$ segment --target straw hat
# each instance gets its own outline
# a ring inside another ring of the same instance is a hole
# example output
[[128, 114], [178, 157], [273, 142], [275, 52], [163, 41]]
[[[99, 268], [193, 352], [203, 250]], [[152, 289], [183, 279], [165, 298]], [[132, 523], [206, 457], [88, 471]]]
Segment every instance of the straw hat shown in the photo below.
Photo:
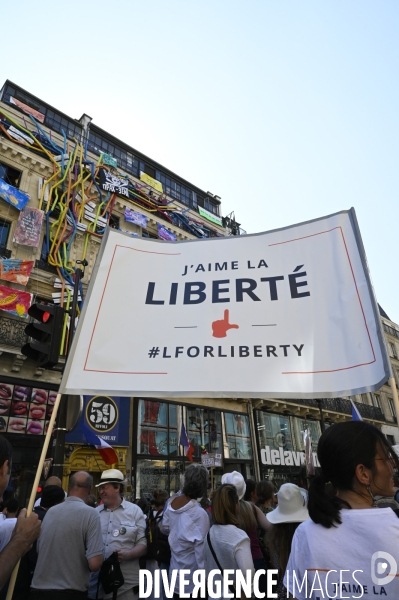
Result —
[[266, 514], [266, 518], [273, 524], [294, 522], [292, 523], [302, 522], [310, 518], [308, 512], [305, 501], [300, 489], [297, 485], [290, 483], [286, 483], [281, 486], [277, 495], [278, 497], [278, 507], [274, 510]]
[[127, 483], [121, 471], [116, 469], [110, 469], [106, 470], [101, 474], [100, 483], [94, 487], [98, 487], [106, 483], [114, 483], [125, 484]]
[[222, 484], [229, 484], [235, 486], [238, 494], [239, 500], [241, 500], [245, 494], [246, 489], [246, 485], [243, 476], [238, 471], [232, 471], [234, 472], [224, 474], [222, 477]]

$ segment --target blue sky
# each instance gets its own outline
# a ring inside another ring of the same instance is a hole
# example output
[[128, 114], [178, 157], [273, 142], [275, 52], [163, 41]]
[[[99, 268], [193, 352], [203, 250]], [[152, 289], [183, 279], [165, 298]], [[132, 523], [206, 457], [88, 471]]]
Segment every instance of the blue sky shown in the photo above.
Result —
[[399, 6], [397, 1], [354, 0], [314, 1], [159, 0], [103, 2], [71, 0], [61, 6], [53, 2], [24, 0], [2, 7], [2, 79], [10, 79], [76, 119], [85, 111], [95, 123], [200, 187], [222, 197], [222, 211], [225, 216], [233, 211], [244, 229], [251, 233], [281, 227], [355, 206], [378, 300], [393, 321], [399, 322], [398, 248], [399, 244], [398, 162], [399, 126], [398, 42]]

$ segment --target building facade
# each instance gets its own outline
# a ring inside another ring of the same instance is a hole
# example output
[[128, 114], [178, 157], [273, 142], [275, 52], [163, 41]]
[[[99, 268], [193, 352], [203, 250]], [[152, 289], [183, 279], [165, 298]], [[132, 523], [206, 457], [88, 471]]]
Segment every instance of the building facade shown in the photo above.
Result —
[[[0, 92], [0, 349], [0, 433], [8, 437], [14, 448], [14, 463], [11, 490], [24, 504], [30, 491], [65, 359], [61, 356], [59, 368], [52, 371], [38, 368], [33, 361], [20, 353], [26, 341], [27, 310], [32, 302], [58, 303], [68, 309], [73, 291], [75, 268], [87, 261], [79, 291], [79, 313], [106, 227], [113, 227], [131, 235], [171, 240], [182, 240], [244, 234], [233, 215], [222, 217], [220, 198], [197, 187], [95, 125], [86, 114], [76, 121], [7, 80]], [[117, 451], [120, 466], [129, 480], [128, 495], [133, 497], [148, 493], [155, 487], [178, 489], [180, 476], [188, 462], [179, 443], [181, 422], [185, 424], [188, 435], [194, 446], [194, 461], [201, 461], [204, 452], [218, 456], [218, 465], [212, 469], [213, 484], [219, 483], [223, 471], [239, 470], [248, 478], [270, 478], [278, 484], [300, 477], [304, 428], [311, 430], [314, 451], [321, 432], [321, 408], [326, 426], [352, 417], [349, 399], [288, 400], [187, 399], [183, 401], [135, 398], [113, 399], [85, 398], [84, 418], [93, 429], [108, 439]], [[378, 392], [354, 398], [363, 417], [380, 427], [391, 441], [399, 442], [396, 418], [389, 387], [385, 386]], [[79, 427], [66, 438], [63, 472], [65, 481], [72, 471], [88, 469], [97, 481], [105, 465], [84, 441]], [[399, 385], [399, 328], [383, 313], [382, 320], [396, 380]], [[62, 356], [68, 347], [69, 323], [65, 318]]]

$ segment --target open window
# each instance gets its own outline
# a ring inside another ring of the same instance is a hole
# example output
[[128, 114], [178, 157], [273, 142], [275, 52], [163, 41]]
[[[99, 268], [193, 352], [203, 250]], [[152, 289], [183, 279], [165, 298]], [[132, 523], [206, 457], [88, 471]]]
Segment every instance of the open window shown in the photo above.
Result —
[[0, 162], [0, 178], [4, 180], [7, 183], [19, 189], [22, 172], [4, 163]]

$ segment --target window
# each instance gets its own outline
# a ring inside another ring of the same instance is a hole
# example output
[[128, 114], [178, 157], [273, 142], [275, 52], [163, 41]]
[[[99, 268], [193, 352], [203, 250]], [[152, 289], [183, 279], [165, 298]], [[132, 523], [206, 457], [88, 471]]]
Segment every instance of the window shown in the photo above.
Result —
[[144, 170], [143, 168], [144, 173], [148, 175], [154, 179], [156, 178], [156, 176], [155, 169], [146, 164], [144, 164]]
[[228, 447], [228, 456], [225, 458], [244, 459], [252, 459], [252, 448], [249, 427], [248, 416], [238, 413], [225, 413], [224, 416]]
[[381, 411], [381, 407], [380, 396], [376, 394], [372, 394], [373, 404], [373, 406], [380, 409]]
[[115, 229], [119, 229], [120, 227], [120, 218], [115, 215], [111, 214], [109, 221], [109, 227]]
[[293, 450], [293, 447], [289, 417], [278, 415], [274, 415], [259, 411], [256, 411], [257, 426], [260, 444], [261, 447], [269, 446], [274, 449], [282, 447], [286, 450]]
[[160, 455], [172, 455], [176, 456], [178, 454], [177, 417], [176, 406], [151, 400], [140, 400], [139, 407], [139, 423], [137, 443], [137, 450], [139, 454], [147, 454], [155, 456]]
[[397, 355], [396, 348], [395, 344], [391, 342], [389, 342], [389, 344], [391, 352], [391, 356], [396, 359], [397, 359]]
[[0, 177], [9, 184], [17, 188], [19, 188], [21, 176], [22, 175], [21, 171], [17, 170], [10, 166], [0, 162]]
[[10, 223], [6, 221], [2, 220], [0, 220], [0, 248], [5, 248], [7, 245], [8, 237], [10, 229]]
[[388, 398], [388, 403], [392, 417], [395, 419], [396, 418], [396, 414], [394, 404], [393, 398]]
[[394, 436], [390, 435], [386, 435], [387, 440], [391, 446], [396, 444]]
[[222, 439], [221, 416], [220, 411], [208, 409], [194, 408], [189, 407], [187, 410], [188, 432], [188, 436], [194, 447], [194, 458], [200, 458], [203, 446], [209, 453], [222, 453]]

